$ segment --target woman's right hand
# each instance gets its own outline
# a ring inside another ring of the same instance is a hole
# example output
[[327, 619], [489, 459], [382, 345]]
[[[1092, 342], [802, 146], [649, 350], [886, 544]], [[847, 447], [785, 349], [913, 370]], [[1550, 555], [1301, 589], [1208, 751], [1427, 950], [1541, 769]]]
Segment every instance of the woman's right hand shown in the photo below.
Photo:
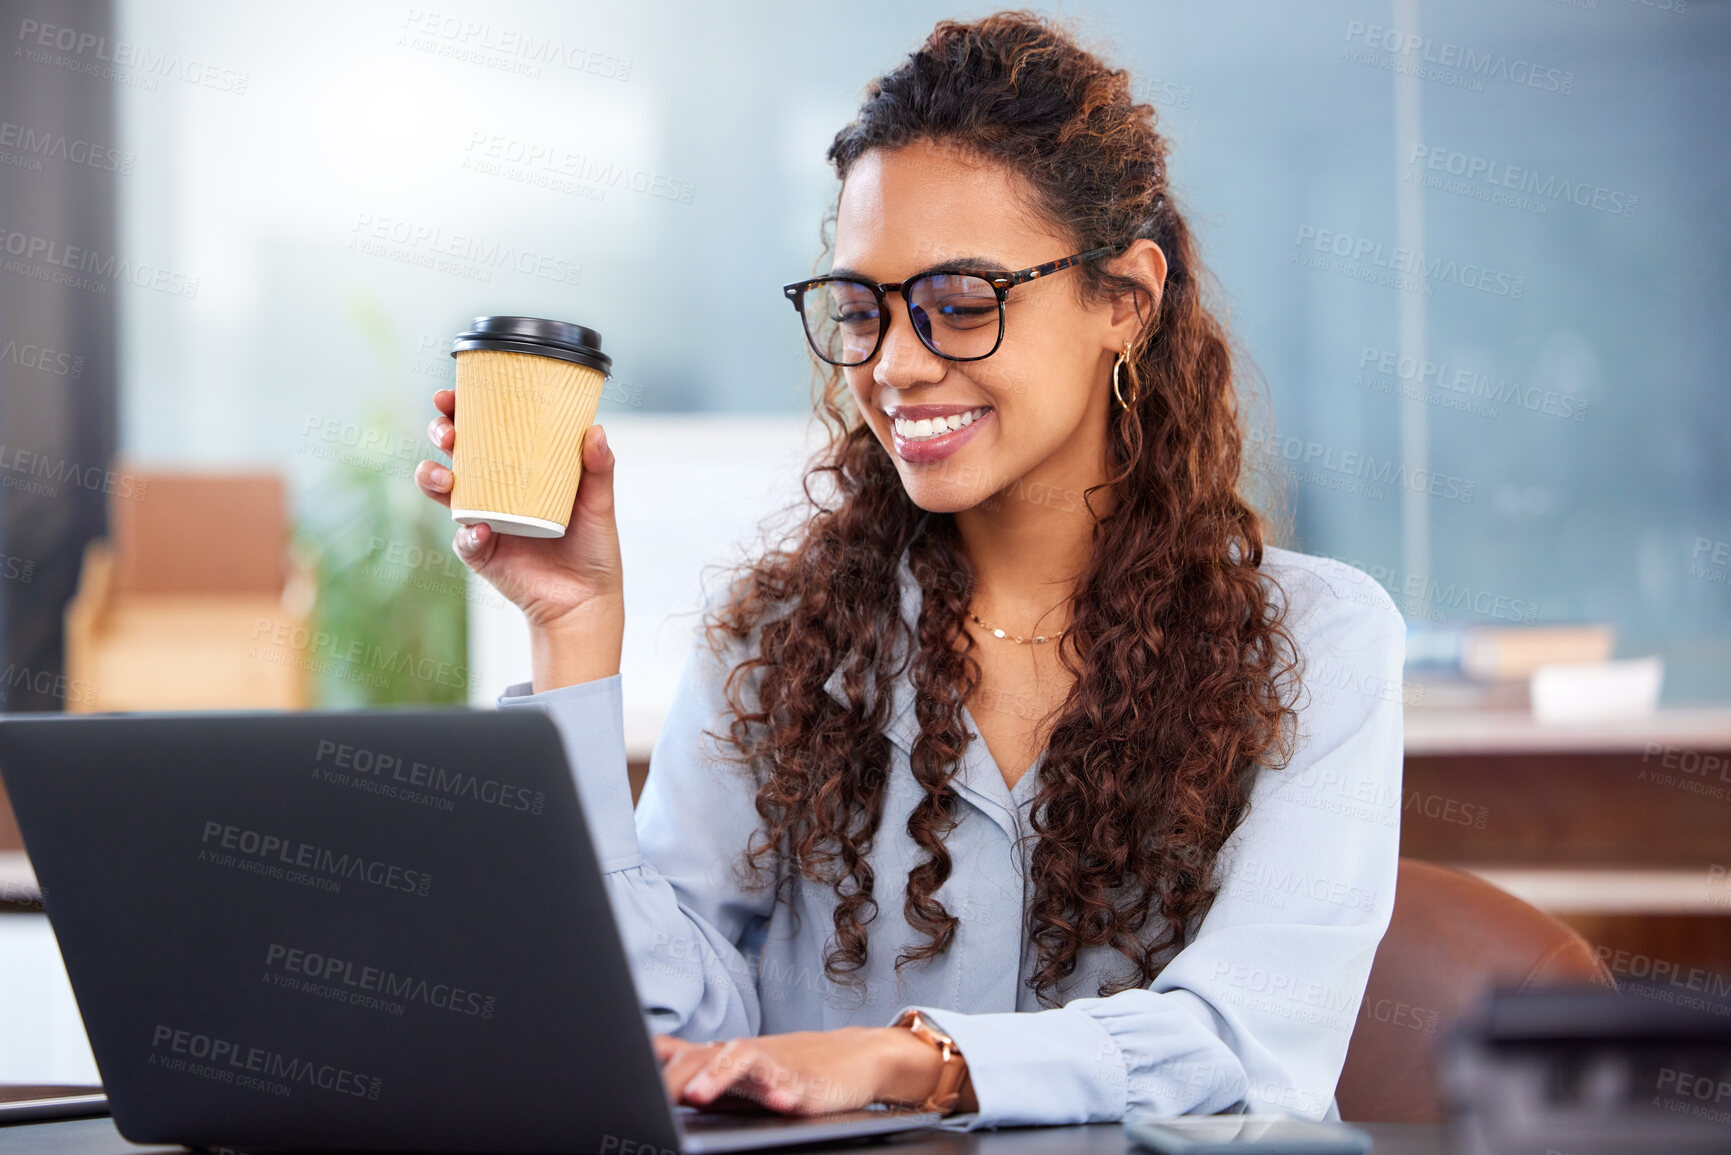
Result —
[[[614, 509], [614, 456], [599, 424], [587, 430], [582, 449], [582, 476], [566, 533], [560, 538], [533, 538], [496, 533], [486, 524], [457, 528], [452, 545], [459, 558], [522, 611], [530, 629], [535, 692], [618, 674], [622, 648], [624, 619], [622, 567]], [[455, 445], [455, 391], [446, 389], [434, 393], [435, 416], [427, 429], [434, 446], [450, 454]], [[421, 492], [448, 509], [453, 481], [451, 470], [435, 461], [422, 460], [414, 475]]]

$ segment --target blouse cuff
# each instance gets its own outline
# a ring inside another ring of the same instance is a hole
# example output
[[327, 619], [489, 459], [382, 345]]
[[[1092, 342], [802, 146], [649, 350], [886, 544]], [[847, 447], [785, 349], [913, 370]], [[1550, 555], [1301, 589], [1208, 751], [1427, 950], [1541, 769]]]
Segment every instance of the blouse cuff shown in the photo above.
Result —
[[535, 708], [547, 713], [558, 730], [602, 873], [608, 873], [642, 865], [626, 766], [621, 675], [615, 675], [537, 693], [532, 692], [532, 682], [511, 684], [497, 700], [501, 708]]
[[1126, 1101], [1122, 1058], [1110, 1033], [1091, 1016], [1059, 1008], [1035, 1012], [962, 1013], [935, 1007], [912, 1007], [956, 1043], [967, 1065], [978, 1107], [977, 1113], [947, 1117], [940, 1125], [947, 1129], [971, 1131], [983, 1127], [1062, 1124], [1115, 1121], [1123, 1117]]

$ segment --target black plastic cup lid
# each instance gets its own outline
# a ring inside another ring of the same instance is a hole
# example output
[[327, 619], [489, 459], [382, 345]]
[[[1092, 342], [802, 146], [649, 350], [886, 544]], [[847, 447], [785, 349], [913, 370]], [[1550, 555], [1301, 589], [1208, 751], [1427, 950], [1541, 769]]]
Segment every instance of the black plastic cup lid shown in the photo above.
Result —
[[453, 344], [451, 355], [470, 350], [485, 350], [518, 352], [555, 358], [591, 367], [611, 375], [611, 357], [601, 351], [601, 336], [593, 330], [573, 323], [538, 318], [515, 316], [484, 316], [475, 318], [471, 329], [458, 335]]

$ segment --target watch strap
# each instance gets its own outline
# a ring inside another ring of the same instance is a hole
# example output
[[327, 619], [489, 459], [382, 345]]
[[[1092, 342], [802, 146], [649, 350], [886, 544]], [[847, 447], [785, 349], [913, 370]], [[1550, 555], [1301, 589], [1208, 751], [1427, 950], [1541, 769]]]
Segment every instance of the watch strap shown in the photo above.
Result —
[[966, 1062], [952, 1037], [931, 1025], [918, 1010], [907, 1010], [899, 1017], [895, 1025], [911, 1030], [915, 1035], [938, 1049], [942, 1058], [942, 1065], [937, 1085], [924, 1102], [919, 1105], [919, 1110], [947, 1114], [953, 1110], [960, 1097], [960, 1090], [967, 1073]]

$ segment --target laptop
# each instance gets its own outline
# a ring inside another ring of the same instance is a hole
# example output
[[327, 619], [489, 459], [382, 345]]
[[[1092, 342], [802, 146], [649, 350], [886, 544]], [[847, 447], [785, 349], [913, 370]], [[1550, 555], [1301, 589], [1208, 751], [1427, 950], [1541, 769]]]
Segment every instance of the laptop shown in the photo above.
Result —
[[670, 1105], [557, 730], [539, 711], [408, 710], [383, 712], [47, 716], [0, 718], [0, 768], [46, 903], [117, 1130], [130, 1141], [259, 1151], [722, 1152], [886, 1134], [936, 1123], [935, 1113], [877, 1108], [813, 1117], [697, 1110]]

